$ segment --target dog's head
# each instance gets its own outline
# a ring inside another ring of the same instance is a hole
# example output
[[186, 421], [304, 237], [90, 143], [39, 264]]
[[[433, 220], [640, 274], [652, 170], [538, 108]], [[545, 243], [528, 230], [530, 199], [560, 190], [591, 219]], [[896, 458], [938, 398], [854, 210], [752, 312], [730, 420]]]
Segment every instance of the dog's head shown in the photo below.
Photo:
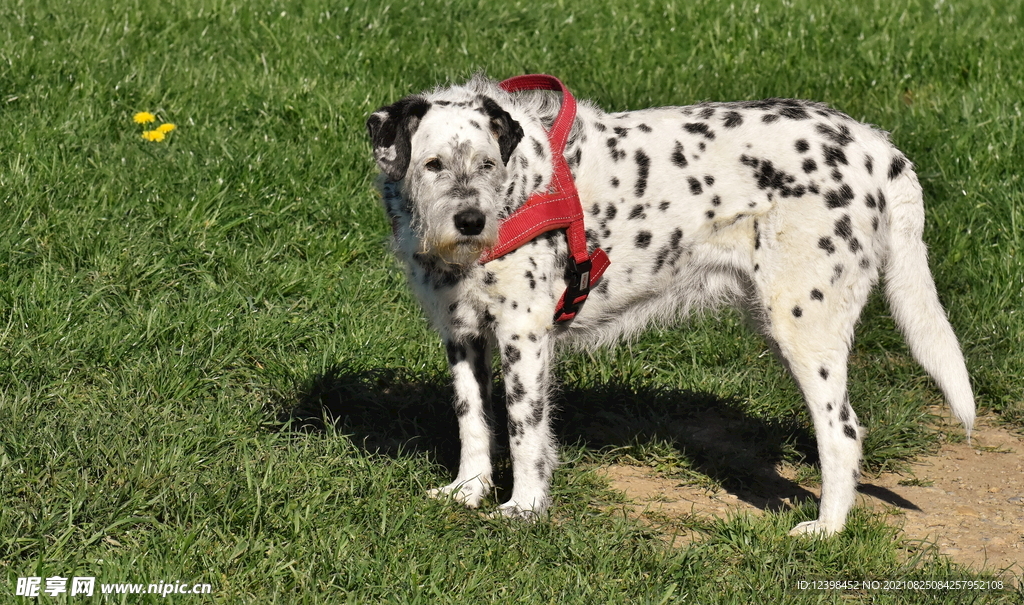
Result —
[[366, 121], [375, 158], [382, 173], [398, 187], [410, 216], [413, 233], [419, 240], [419, 253], [434, 255], [451, 264], [466, 265], [476, 262], [482, 252], [495, 244], [501, 195], [508, 178], [507, 164], [523, 135], [522, 127], [496, 102], [485, 95], [469, 95], [462, 101], [429, 100], [416, 94], [375, 111]]

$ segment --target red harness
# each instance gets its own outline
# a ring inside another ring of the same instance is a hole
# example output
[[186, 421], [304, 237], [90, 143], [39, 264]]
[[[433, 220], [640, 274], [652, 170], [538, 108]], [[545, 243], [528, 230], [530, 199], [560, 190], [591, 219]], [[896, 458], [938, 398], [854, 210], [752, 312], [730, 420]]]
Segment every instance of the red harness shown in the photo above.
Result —
[[610, 263], [606, 253], [597, 247], [591, 256], [587, 254], [587, 250], [583, 211], [576, 187], [563, 153], [576, 113], [576, 101], [561, 81], [550, 75], [524, 75], [507, 79], [499, 84], [507, 93], [528, 90], [549, 90], [562, 92], [562, 105], [548, 134], [552, 154], [553, 174], [547, 192], [532, 194], [525, 204], [500, 223], [497, 244], [480, 258], [480, 263], [487, 263], [512, 251], [541, 234], [554, 229], [565, 229], [569, 250], [567, 273], [568, 286], [555, 307], [555, 322], [567, 321], [574, 318], [593, 287]]

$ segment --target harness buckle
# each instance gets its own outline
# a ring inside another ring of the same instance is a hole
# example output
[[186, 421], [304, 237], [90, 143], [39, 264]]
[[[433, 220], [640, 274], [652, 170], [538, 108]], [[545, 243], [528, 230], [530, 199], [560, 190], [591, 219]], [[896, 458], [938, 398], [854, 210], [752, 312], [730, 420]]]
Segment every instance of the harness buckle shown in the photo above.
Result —
[[563, 300], [563, 306], [558, 315], [575, 315], [586, 298], [590, 290], [590, 279], [592, 267], [592, 263], [590, 259], [579, 262], [571, 255], [566, 270], [567, 286]]

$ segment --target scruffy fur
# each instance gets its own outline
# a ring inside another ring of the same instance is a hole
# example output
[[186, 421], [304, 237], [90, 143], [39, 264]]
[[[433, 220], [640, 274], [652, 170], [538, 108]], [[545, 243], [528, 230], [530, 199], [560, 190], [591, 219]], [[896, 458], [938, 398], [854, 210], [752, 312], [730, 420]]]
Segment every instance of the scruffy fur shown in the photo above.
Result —
[[921, 188], [909, 162], [882, 132], [819, 103], [784, 99], [657, 108], [610, 114], [582, 101], [564, 155], [573, 173], [585, 214], [588, 245], [603, 247], [612, 262], [574, 321], [554, 324], [554, 306], [566, 286], [567, 243], [561, 231], [549, 232], [485, 266], [476, 261], [496, 241], [498, 221], [547, 186], [552, 172], [546, 132], [559, 108], [560, 95], [547, 92], [505, 93], [495, 82], [479, 76], [464, 84], [408, 97], [374, 112], [368, 120], [384, 206], [393, 228], [395, 253], [406, 264], [409, 282], [445, 344], [453, 378], [462, 450], [459, 472], [451, 484], [432, 491], [476, 508], [492, 490], [491, 351], [497, 347], [505, 380], [514, 486], [510, 500], [497, 508], [500, 515], [531, 519], [547, 510], [557, 451], [551, 428], [552, 365], [556, 344], [590, 347], [633, 335], [655, 322], [673, 322], [693, 310], [728, 303], [744, 307], [757, 319], [801, 388], [816, 430], [823, 480], [819, 519], [796, 525], [792, 534], [831, 534], [841, 530], [854, 501], [863, 433], [847, 396], [847, 360], [858, 317], [881, 271], [886, 275], [886, 292], [893, 314], [916, 359], [935, 380], [969, 433], [976, 413], [967, 371], [956, 339], [938, 299], [922, 241], [924, 214]]

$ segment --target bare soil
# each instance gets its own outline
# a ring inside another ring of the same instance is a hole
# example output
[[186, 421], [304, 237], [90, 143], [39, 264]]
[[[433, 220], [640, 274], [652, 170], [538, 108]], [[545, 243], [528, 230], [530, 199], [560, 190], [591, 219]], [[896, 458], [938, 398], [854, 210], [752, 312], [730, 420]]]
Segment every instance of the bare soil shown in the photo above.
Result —
[[[903, 537], [909, 541], [924, 541], [936, 545], [940, 553], [967, 567], [1021, 578], [1024, 570], [1024, 441], [1020, 436], [992, 423], [989, 418], [979, 418], [971, 443], [945, 443], [935, 455], [923, 457], [912, 462], [909, 473], [889, 473], [862, 477], [857, 505], [869, 507], [885, 516], [886, 522], [902, 528]], [[667, 478], [648, 467], [613, 465], [605, 470], [613, 488], [622, 492], [631, 503], [626, 507], [634, 514], [645, 513], [660, 517], [722, 517], [740, 512], [760, 514], [765, 510], [778, 510], [807, 497], [820, 495], [819, 486], [799, 483], [794, 468], [780, 467], [775, 469], [776, 479], [753, 488], [756, 492], [709, 491], [706, 487], [682, 484], [678, 479]], [[700, 539], [696, 533], [679, 540]]]

